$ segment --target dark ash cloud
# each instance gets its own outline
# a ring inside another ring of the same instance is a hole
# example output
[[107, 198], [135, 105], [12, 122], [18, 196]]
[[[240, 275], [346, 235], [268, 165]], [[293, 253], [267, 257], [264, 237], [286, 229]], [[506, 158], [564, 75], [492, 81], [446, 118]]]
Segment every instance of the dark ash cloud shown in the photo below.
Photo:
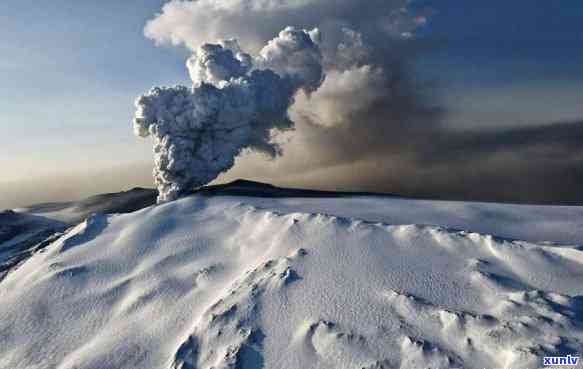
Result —
[[[420, 129], [397, 130], [393, 127], [380, 137], [370, 138], [377, 130], [365, 131], [351, 127], [333, 130], [335, 139], [330, 139], [330, 132], [319, 132], [312, 125], [310, 133], [310, 148], [318, 147], [317, 154], [327, 153], [316, 160], [305, 160], [301, 166], [286, 160], [276, 164], [273, 170], [243, 164], [241, 170], [234, 171], [233, 176], [245, 176], [245, 171], [262, 179], [290, 185], [323, 189], [384, 192], [396, 193], [408, 196], [438, 199], [557, 204], [583, 204], [583, 193], [580, 189], [583, 178], [583, 147], [579, 144], [583, 138], [583, 120], [523, 128], [511, 128], [486, 131], [459, 131], [437, 126]], [[293, 147], [293, 151], [302, 151], [300, 147]]]

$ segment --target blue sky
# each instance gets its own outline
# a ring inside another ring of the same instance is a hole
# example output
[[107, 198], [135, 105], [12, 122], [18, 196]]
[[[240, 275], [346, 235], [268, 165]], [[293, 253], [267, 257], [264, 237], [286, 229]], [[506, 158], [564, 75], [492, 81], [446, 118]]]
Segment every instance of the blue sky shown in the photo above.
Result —
[[501, 124], [535, 124], [567, 119], [577, 119], [583, 116], [583, 27], [583, 5], [577, 1], [531, 1], [519, 0], [509, 1], [465, 2], [448, 0], [437, 2], [428, 1], [417, 3], [433, 7], [437, 12], [423, 32], [423, 36], [434, 40], [436, 45], [430, 56], [422, 62], [424, 69], [439, 82], [451, 113], [452, 123], [469, 127], [489, 125], [495, 127]]
[[186, 52], [173, 48], [159, 49], [143, 36], [143, 23], [159, 10], [163, 1], [157, 0], [110, 1], [86, 1], [58, 0], [49, 1], [6, 0], [0, 15], [2, 30], [0, 70], [0, 121], [4, 132], [1, 159], [12, 169], [2, 180], [8, 181], [22, 178], [95, 166], [108, 166], [146, 159], [151, 149], [134, 138], [130, 129], [134, 98], [154, 84], [176, 83], [185, 80], [184, 63]]
[[[177, 48], [157, 47], [143, 36], [143, 26], [161, 7], [163, 0], [105, 0], [101, 1], [55, 0], [50, 1], [4, 0], [0, 17], [2, 32], [0, 47], [0, 124], [3, 129], [0, 159], [8, 169], [0, 181], [16, 181], [49, 174], [108, 167], [151, 159], [150, 145], [133, 137], [130, 124], [133, 111], [133, 99], [153, 85], [187, 82], [187, 75], [183, 64], [188, 52]], [[451, 124], [465, 128], [479, 128], [518, 124], [537, 124], [583, 117], [583, 7], [579, 0], [545, 1], [492, 1], [486, 2], [425, 1], [415, 3], [437, 11], [421, 34], [435, 46], [418, 63], [428, 78], [437, 82], [440, 95], [449, 110]]]
[[[425, 31], [427, 37], [434, 38], [442, 42], [435, 55], [463, 68], [462, 72], [473, 71], [471, 79], [486, 83], [517, 82], [528, 80], [562, 80], [581, 79], [581, 62], [583, 58], [583, 28], [581, 21], [583, 14], [583, 5], [576, 0], [554, 1], [526, 1], [522, 0], [477, 2], [467, 3], [448, 0], [439, 2], [425, 2], [438, 11]], [[455, 75], [464, 80], [466, 76]], [[452, 68], [447, 72], [455, 72]]]

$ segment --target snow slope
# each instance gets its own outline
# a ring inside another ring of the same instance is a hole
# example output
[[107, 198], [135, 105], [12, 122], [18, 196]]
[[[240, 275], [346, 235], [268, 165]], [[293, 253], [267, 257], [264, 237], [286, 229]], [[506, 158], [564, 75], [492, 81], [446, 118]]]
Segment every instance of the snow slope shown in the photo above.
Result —
[[128, 191], [98, 195], [83, 200], [60, 203], [50, 203], [38, 204], [23, 208], [11, 210], [0, 211], [0, 282], [9, 271], [23, 262], [36, 252], [40, 251], [61, 235], [69, 227], [77, 224], [92, 214], [97, 213], [109, 214], [114, 213], [128, 213], [154, 204], [157, 194], [155, 190], [149, 189], [135, 188]]
[[583, 208], [440, 202], [373, 197], [317, 198], [273, 198], [226, 196], [196, 196], [122, 215], [93, 215], [9, 273], [0, 284], [0, 368], [100, 368], [178, 368], [182, 369], [329, 368], [531, 368], [542, 367], [543, 355], [583, 353], [583, 248]]
[[0, 211], [0, 282], [9, 271], [24, 260], [28, 258], [35, 252], [48, 244], [57, 237], [65, 230], [66, 225], [59, 221], [31, 214], [19, 213], [9, 210], [5, 211]]

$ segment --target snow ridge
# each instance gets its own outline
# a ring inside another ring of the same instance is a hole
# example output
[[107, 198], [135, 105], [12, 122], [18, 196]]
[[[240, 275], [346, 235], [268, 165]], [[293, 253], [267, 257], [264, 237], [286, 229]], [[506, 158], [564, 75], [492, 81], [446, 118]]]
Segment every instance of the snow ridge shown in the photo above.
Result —
[[261, 353], [264, 335], [257, 321], [260, 307], [260, 301], [266, 294], [279, 293], [281, 289], [299, 278], [290, 265], [298, 256], [303, 256], [305, 251], [301, 249], [293, 257], [267, 261], [251, 271], [246, 272], [242, 280], [236, 281], [226, 294], [205, 311], [194, 331], [180, 347], [175, 356], [174, 369], [215, 368], [262, 368], [264, 360]]

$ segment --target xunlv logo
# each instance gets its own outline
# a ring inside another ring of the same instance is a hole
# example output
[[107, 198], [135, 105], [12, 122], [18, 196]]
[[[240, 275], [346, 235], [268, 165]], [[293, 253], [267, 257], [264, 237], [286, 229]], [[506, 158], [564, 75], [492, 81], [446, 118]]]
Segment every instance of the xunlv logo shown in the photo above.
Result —
[[544, 357], [544, 365], [547, 366], [572, 366], [577, 365], [579, 358], [579, 357], [572, 356], [570, 355], [566, 355], [568, 356], [560, 357]]

